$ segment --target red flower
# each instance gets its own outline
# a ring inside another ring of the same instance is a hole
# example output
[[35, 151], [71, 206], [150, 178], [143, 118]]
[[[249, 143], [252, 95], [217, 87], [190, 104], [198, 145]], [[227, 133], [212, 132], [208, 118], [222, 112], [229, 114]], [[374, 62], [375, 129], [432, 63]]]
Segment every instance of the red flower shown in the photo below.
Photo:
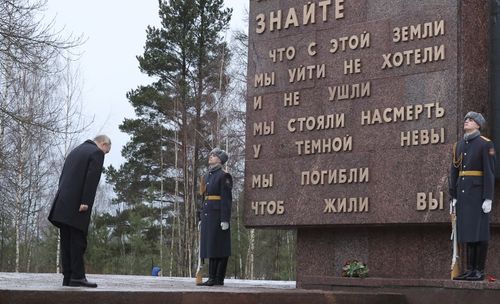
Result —
[[486, 278], [488, 282], [494, 282], [496, 281], [496, 277], [493, 275], [487, 275]]

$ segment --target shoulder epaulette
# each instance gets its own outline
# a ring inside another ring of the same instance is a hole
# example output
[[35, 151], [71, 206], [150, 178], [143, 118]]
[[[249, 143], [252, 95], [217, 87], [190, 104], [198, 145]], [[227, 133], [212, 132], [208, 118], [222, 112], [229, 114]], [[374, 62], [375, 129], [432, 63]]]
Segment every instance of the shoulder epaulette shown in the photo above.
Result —
[[483, 138], [484, 140], [490, 142], [488, 141], [492, 141], [491, 140], [484, 136], [481, 136], [482, 140]]

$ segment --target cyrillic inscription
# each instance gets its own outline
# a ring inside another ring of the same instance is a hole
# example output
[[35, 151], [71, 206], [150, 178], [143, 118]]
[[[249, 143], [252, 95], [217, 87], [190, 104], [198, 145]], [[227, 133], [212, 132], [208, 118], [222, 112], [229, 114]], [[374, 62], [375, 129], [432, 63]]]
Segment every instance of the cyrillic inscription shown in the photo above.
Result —
[[433, 197], [436, 196], [431, 192], [428, 193], [422, 192], [417, 193], [416, 206], [417, 204], [416, 209], [419, 211], [423, 211], [428, 210], [432, 211], [437, 210], [442, 210], [444, 209], [444, 205], [443, 201], [444, 199], [444, 195], [442, 191], [438, 194], [439, 199]]
[[313, 140], [303, 140], [295, 141], [295, 145], [297, 146], [297, 151], [298, 155], [305, 155], [322, 154], [352, 151], [352, 136], [347, 135], [343, 137], [328, 138]]
[[282, 200], [274, 200], [270, 201], [252, 201], [251, 203], [251, 207], [254, 212], [255, 215], [281, 215], [285, 213], [284, 201]]
[[324, 199], [325, 206], [323, 212], [324, 213], [360, 213], [369, 211], [369, 201], [368, 197], [357, 197], [353, 198], [338, 198]]
[[365, 168], [337, 169], [324, 170], [320, 170], [302, 171], [301, 176], [301, 185], [312, 185], [339, 184], [364, 183], [368, 183], [369, 179], [369, 168], [365, 167]]
[[344, 18], [344, 0], [324, 0], [316, 2], [310, 2], [307, 4], [303, 5], [302, 14], [302, 18], [299, 18], [296, 8], [292, 7], [285, 11], [281, 10], [269, 11], [267, 15], [264, 13], [257, 14], [255, 18], [256, 27], [254, 31], [258, 34], [261, 34], [267, 31], [271, 32], [278, 31], [292, 27], [296, 27], [305, 26], [311, 24], [316, 24], [316, 10], [320, 10], [322, 12], [321, 17], [321, 22], [327, 22], [330, 15], [330, 10], [332, 7], [332, 2], [334, 2], [334, 7], [333, 16], [336, 20]]

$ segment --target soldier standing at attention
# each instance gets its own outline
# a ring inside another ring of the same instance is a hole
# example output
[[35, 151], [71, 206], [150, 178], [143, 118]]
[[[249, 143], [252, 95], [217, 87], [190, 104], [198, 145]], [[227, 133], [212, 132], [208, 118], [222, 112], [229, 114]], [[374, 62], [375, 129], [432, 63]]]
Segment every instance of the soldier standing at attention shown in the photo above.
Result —
[[453, 161], [450, 176], [450, 194], [452, 198], [450, 205], [450, 212], [456, 211], [457, 225], [457, 239], [459, 243], [466, 244], [466, 260], [467, 270], [453, 279], [458, 280], [481, 281], [485, 276], [484, 272], [488, 246], [488, 242], [490, 238], [489, 215], [491, 210], [494, 193], [495, 173], [495, 151], [492, 141], [480, 134], [486, 123], [485, 119], [480, 113], [468, 112], [465, 117], [463, 129], [465, 133], [463, 139], [453, 145]]
[[229, 227], [231, 216], [232, 194], [232, 179], [231, 175], [223, 170], [222, 166], [228, 159], [226, 152], [216, 147], [210, 152], [208, 162], [209, 166], [209, 170], [204, 179], [205, 184], [200, 215], [201, 224], [200, 231], [201, 235], [200, 246], [200, 255], [201, 259], [209, 258], [209, 280], [199, 285], [203, 286], [224, 285], [224, 281], [228, 259], [231, 254], [231, 235]]

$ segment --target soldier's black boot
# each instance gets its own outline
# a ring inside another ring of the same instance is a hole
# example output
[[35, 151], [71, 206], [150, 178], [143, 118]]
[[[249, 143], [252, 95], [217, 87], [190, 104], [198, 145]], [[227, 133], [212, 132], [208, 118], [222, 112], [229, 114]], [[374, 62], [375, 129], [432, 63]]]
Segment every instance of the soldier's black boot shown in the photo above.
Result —
[[466, 280], [471, 281], [480, 281], [484, 280], [485, 276], [484, 272], [486, 259], [487, 254], [488, 242], [478, 242], [477, 246], [475, 247], [477, 248], [476, 259], [474, 270], [472, 273]]
[[467, 244], [466, 249], [466, 270], [462, 273], [454, 278], [452, 279], [455, 280], [465, 280], [473, 273], [475, 260], [476, 258], [476, 248], [475, 243], [465, 243]]
[[219, 259], [217, 266], [217, 272], [215, 285], [224, 285], [224, 280], [227, 267], [228, 259], [228, 257], [224, 257], [226, 258], [219, 258], [218, 261]]
[[205, 282], [199, 285], [202, 286], [211, 286], [215, 285], [216, 278], [217, 264], [217, 259], [213, 258], [210, 258], [209, 261], [209, 279]]

